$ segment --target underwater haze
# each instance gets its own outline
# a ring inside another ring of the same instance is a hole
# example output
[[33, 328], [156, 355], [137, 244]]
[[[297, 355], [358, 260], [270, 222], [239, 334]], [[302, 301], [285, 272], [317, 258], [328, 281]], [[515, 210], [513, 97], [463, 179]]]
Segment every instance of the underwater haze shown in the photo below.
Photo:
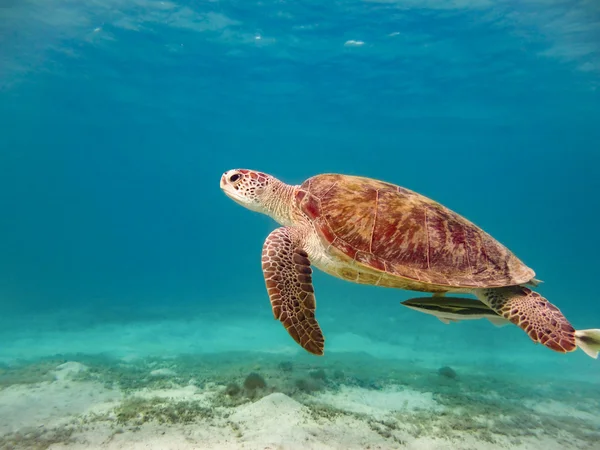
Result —
[[293, 185], [324, 172], [377, 178], [423, 194], [471, 220], [515, 253], [544, 282], [535, 289], [560, 309], [577, 330], [600, 328], [600, 300], [596, 297], [600, 260], [600, 3], [592, 0], [382, 0], [334, 2], [302, 1], [0, 0], [0, 395], [0, 449], [236, 449], [393, 449], [600, 448], [600, 363], [580, 350], [562, 354], [536, 344], [516, 325], [497, 327], [484, 319], [448, 324], [399, 304], [422, 293], [349, 283], [314, 269], [316, 315], [325, 336], [325, 356], [313, 356], [298, 346], [273, 315], [261, 269], [261, 249], [266, 236], [279, 225], [272, 218], [243, 208], [225, 196], [219, 185], [222, 173], [235, 168], [255, 169]]

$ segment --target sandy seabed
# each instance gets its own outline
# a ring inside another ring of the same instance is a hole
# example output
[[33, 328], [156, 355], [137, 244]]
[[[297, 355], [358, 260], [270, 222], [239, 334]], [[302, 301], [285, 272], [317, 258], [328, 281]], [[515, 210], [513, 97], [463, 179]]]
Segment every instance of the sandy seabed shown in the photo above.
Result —
[[[13, 335], [3, 333], [0, 359], [0, 449], [182, 449], [486, 449], [600, 449], [600, 381], [594, 378], [593, 363], [578, 355], [560, 355], [560, 360], [548, 351], [535, 365], [539, 371], [516, 370], [523, 365], [508, 347], [504, 364], [495, 353], [494, 363], [478, 364], [477, 354], [459, 349], [445, 357], [388, 342], [378, 342], [364, 336], [340, 333], [331, 335], [330, 350], [324, 358], [311, 357], [287, 342], [279, 327], [257, 321], [254, 330], [231, 323], [201, 323], [191, 321], [104, 325], [76, 331], [22, 331]], [[190, 342], [192, 330], [203, 330], [192, 338], [195, 346], [182, 349], [183, 342]], [[566, 371], [568, 357], [575, 357], [571, 367], [582, 370]], [[231, 341], [245, 344], [235, 349], [224, 344]], [[218, 336], [226, 336], [220, 346]], [[238, 339], [230, 339], [237, 331]]]

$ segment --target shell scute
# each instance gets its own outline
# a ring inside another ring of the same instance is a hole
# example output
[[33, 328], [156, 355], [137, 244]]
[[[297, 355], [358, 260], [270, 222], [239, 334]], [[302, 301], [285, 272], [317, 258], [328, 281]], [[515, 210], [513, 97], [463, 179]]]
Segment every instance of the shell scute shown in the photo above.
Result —
[[300, 205], [307, 194], [307, 191], [303, 190], [297, 190], [295, 194], [295, 199], [297, 204]]
[[344, 240], [340, 239], [337, 237], [333, 240], [332, 244], [334, 247], [341, 251], [345, 254], [350, 258], [354, 260], [358, 251], [357, 249], [350, 244]]
[[359, 263], [376, 269], [382, 271], [386, 271], [385, 262], [380, 258], [371, 253], [368, 253], [360, 251], [355, 254], [355, 261]]
[[305, 203], [305, 211], [307, 214], [311, 219], [315, 219], [319, 217], [320, 215], [320, 210], [319, 205], [316, 201], [315, 202], [313, 196], [308, 199], [310, 200]]
[[396, 203], [398, 195], [394, 189], [379, 193], [380, 201], [376, 212], [378, 220], [374, 232], [372, 251], [387, 261], [408, 265], [424, 270], [428, 268], [428, 260], [427, 237], [425, 225], [425, 210], [419, 205], [413, 205], [407, 202], [401, 209]]
[[332, 244], [336, 237], [335, 233], [331, 229], [326, 221], [322, 218], [317, 218], [314, 222], [315, 228], [318, 229], [321, 236], [327, 244]]

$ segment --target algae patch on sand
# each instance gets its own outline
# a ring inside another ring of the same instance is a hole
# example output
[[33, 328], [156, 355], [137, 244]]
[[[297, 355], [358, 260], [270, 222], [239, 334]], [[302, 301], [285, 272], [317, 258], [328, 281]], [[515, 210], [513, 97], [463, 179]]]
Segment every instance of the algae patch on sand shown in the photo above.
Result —
[[214, 417], [214, 412], [212, 408], [206, 407], [198, 401], [188, 400], [175, 400], [159, 397], [145, 398], [136, 396], [132, 396], [125, 399], [115, 410], [115, 415], [119, 424], [128, 424], [141, 425], [147, 422], [154, 421], [161, 423], [173, 424], [180, 423], [190, 423], [200, 420]]

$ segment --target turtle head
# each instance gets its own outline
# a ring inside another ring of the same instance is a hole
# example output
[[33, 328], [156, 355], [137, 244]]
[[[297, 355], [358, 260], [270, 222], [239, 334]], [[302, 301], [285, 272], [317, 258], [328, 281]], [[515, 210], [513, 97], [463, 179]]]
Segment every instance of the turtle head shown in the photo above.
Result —
[[237, 203], [250, 210], [269, 215], [282, 224], [288, 224], [290, 221], [290, 213], [291, 195], [294, 187], [287, 185], [276, 178], [263, 172], [245, 169], [235, 169], [225, 172], [222, 176], [220, 182], [220, 186], [226, 195]]
[[269, 185], [274, 179], [272, 176], [261, 172], [244, 169], [234, 169], [226, 172], [221, 176], [220, 186], [226, 195], [234, 201], [251, 210], [259, 212], [267, 213], [264, 202], [263, 195], [267, 192]]

